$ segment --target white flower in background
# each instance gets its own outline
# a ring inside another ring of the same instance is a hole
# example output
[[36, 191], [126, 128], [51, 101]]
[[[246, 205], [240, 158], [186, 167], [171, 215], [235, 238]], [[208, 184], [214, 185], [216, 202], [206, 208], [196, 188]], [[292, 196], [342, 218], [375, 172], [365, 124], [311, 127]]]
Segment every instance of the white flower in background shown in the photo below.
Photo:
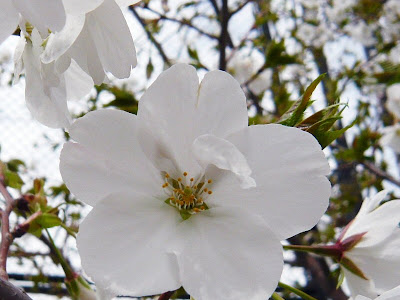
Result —
[[59, 31], [63, 28], [66, 20], [65, 12], [62, 0], [38, 0], [34, 1], [30, 0], [1, 0], [0, 5], [0, 44], [15, 31], [18, 25], [20, 18], [21, 17], [35, 27], [42, 33], [47, 33], [48, 30]]
[[382, 294], [379, 297], [375, 298], [372, 299], [367, 297], [358, 295], [354, 300], [399, 300], [400, 298], [400, 286], [397, 287]]
[[367, 47], [373, 46], [377, 43], [376, 39], [374, 35], [374, 31], [376, 30], [376, 24], [368, 24], [363, 20], [359, 20], [358, 22], [354, 23], [347, 24], [344, 28], [344, 31], [348, 34], [355, 40], [359, 42], [363, 45]]
[[[250, 80], [257, 72], [262, 65], [263, 64], [257, 63], [257, 60], [250, 56], [246, 56], [242, 54], [234, 56], [228, 63], [228, 69], [230, 74], [241, 84], [243, 84]], [[271, 87], [272, 81], [272, 69], [266, 69], [259, 74], [255, 79], [250, 81], [248, 85], [249, 89], [255, 94], [258, 95]]]
[[326, 13], [329, 19], [335, 22], [339, 23], [343, 21], [347, 18], [348, 18], [348, 14], [345, 13], [348, 12], [357, 4], [358, 0], [334, 0], [331, 7], [326, 7]]
[[29, 35], [26, 31], [21, 33], [21, 37], [14, 56], [15, 64], [15, 79], [18, 79], [23, 68], [25, 68], [25, 97], [27, 106], [34, 118], [44, 125], [55, 128], [66, 127], [70, 125], [71, 119], [67, 105], [67, 101], [72, 100], [79, 100], [90, 92], [93, 87], [93, 81], [87, 74], [80, 69], [76, 62], [71, 61], [64, 72], [60, 73], [57, 69], [57, 64], [53, 62], [48, 64], [43, 64], [40, 59], [40, 56], [43, 51], [43, 40], [36, 28], [34, 28]]
[[389, 86], [386, 91], [387, 99], [386, 107], [396, 118], [400, 119], [400, 83], [398, 83]]
[[60, 159], [60, 170], [67, 185], [78, 198], [94, 207], [81, 226], [77, 241], [83, 267], [97, 285], [110, 292], [135, 296], [157, 294], [183, 287], [197, 300], [242, 299], [265, 300], [274, 292], [282, 270], [282, 251], [280, 241], [314, 226], [326, 209], [330, 192], [330, 184], [325, 175], [329, 173], [329, 167], [320, 146], [313, 136], [298, 129], [277, 125], [249, 126], [245, 97], [238, 83], [227, 72], [215, 71], [206, 74], [200, 85], [196, 70], [190, 66], [179, 63], [161, 74], [141, 98], [137, 116], [118, 110], [103, 110], [92, 112], [74, 122], [70, 129], [70, 135], [74, 142], [65, 143]]
[[344, 230], [338, 242], [342, 242], [349, 238], [357, 236], [363, 236], [351, 249], [344, 252], [344, 256], [352, 261], [362, 273], [366, 279], [364, 279], [345, 268], [343, 268], [346, 280], [352, 296], [361, 295], [367, 297], [374, 298], [400, 284], [400, 278], [399, 274], [400, 266], [400, 200], [395, 200], [379, 205], [384, 199], [388, 191], [382, 191], [371, 198], [365, 199], [356, 217]]
[[84, 9], [77, 9], [74, 3], [65, 0], [64, 4], [67, 12], [67, 19], [66, 24], [62, 31], [54, 34], [50, 34], [45, 51], [42, 56], [43, 63], [50, 63], [54, 61], [61, 61], [61, 65], [67, 66], [71, 59], [75, 60], [82, 69], [93, 78], [94, 83], [97, 85], [107, 81], [106, 72], [109, 72], [118, 78], [128, 78], [132, 68], [136, 66], [136, 54], [132, 36], [127, 23], [119, 5], [133, 4], [139, 1], [135, 0], [129, 1], [100, 0], [94, 1]]
[[317, 26], [306, 22], [299, 25], [297, 30], [296, 35], [301, 41], [303, 41], [306, 46], [314, 46], [312, 47], [320, 48], [324, 46], [326, 42], [327, 42], [332, 38], [332, 34], [329, 28], [327, 28], [325, 22]]
[[400, 124], [396, 124], [392, 126], [383, 127], [382, 132], [383, 134], [379, 142], [382, 147], [389, 147], [395, 152], [399, 154], [400, 154]]

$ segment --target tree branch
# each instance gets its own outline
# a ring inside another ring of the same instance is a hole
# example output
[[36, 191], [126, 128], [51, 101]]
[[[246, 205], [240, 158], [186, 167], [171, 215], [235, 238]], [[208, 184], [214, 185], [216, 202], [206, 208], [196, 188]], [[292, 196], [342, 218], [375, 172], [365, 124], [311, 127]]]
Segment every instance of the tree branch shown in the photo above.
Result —
[[0, 278], [0, 299], [3, 300], [32, 300], [26, 293], [6, 280]]

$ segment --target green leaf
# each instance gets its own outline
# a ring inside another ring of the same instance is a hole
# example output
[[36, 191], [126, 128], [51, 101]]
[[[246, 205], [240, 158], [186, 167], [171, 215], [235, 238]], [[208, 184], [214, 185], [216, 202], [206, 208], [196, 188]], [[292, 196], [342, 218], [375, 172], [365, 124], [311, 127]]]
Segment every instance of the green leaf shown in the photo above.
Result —
[[146, 76], [148, 80], [151, 76], [154, 70], [154, 64], [153, 66], [152, 62], [150, 57], [146, 68]]
[[60, 226], [62, 222], [60, 218], [56, 215], [47, 213], [43, 213], [42, 216], [37, 219], [37, 223], [43, 227], [41, 228], [49, 228], [57, 226]]
[[341, 136], [350, 128], [356, 123], [356, 120], [354, 120], [351, 124], [339, 130], [328, 131], [323, 133], [318, 134], [314, 137], [317, 139], [323, 149], [329, 145], [335, 140]]
[[6, 169], [4, 173], [5, 178], [5, 182], [7, 186], [20, 190], [22, 187], [24, 183], [23, 181], [17, 173]]
[[189, 47], [187, 48], [189, 56], [194, 60], [197, 61], [199, 61], [199, 57], [196, 49], [193, 49]]
[[322, 74], [309, 85], [306, 90], [302, 98], [297, 101], [290, 107], [288, 111], [284, 113], [278, 122], [283, 125], [293, 127], [297, 124], [301, 122], [304, 113], [307, 108], [312, 102], [310, 101], [312, 94], [318, 85], [325, 76], [325, 74]]

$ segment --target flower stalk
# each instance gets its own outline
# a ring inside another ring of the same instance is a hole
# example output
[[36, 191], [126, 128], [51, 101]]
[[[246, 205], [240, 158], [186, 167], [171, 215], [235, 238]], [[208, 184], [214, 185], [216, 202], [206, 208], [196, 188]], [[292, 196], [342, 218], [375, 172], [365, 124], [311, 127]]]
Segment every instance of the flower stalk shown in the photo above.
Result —
[[[291, 292], [299, 296], [305, 300], [317, 300], [317, 299], [313, 297], [298, 289], [288, 285], [281, 282], [280, 283], [279, 281], [278, 286]], [[278, 299], [280, 298], [275, 298]]]

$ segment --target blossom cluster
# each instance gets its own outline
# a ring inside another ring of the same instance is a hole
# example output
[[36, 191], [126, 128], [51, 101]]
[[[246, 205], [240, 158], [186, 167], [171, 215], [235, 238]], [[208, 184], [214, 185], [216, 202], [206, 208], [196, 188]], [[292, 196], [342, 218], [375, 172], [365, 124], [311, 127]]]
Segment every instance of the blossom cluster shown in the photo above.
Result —
[[106, 71], [118, 78], [128, 78], [132, 68], [136, 66], [136, 57], [133, 39], [121, 9], [138, 1], [108, 0], [87, 0], [83, 1], [57, 0], [42, 0], [33, 2], [25, 0], [4, 0], [0, 5], [0, 43], [19, 28], [20, 32], [20, 40], [15, 50], [14, 60], [15, 64], [14, 81], [17, 81], [24, 69], [26, 86], [25, 96], [27, 106], [35, 119], [47, 126], [55, 128], [68, 128], [72, 120], [68, 111], [67, 101], [80, 99], [89, 93], [95, 84], [100, 84], [107, 81]]

